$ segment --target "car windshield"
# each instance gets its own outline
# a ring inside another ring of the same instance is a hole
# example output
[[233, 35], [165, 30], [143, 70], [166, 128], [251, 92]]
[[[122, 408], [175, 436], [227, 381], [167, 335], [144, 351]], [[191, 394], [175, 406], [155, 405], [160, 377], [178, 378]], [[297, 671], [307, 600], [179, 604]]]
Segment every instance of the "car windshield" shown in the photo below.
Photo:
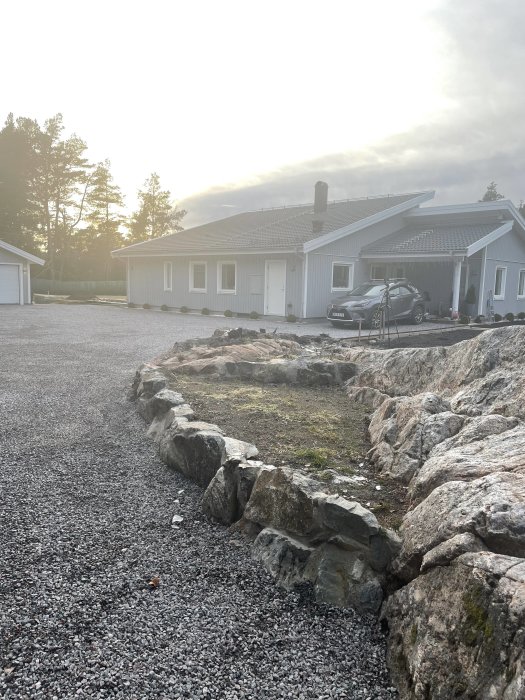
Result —
[[385, 289], [385, 284], [362, 284], [351, 290], [348, 294], [348, 296], [358, 296], [373, 297], [381, 295]]

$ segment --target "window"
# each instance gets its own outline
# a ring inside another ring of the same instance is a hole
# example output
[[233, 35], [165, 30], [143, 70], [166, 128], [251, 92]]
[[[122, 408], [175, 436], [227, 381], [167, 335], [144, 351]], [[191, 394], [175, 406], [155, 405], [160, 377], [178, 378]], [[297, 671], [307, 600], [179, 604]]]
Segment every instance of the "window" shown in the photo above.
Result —
[[236, 262], [218, 262], [217, 281], [217, 293], [236, 294]]
[[519, 269], [518, 290], [518, 298], [525, 298], [525, 269], [521, 269], [520, 271]]
[[332, 263], [332, 291], [348, 290], [351, 289], [353, 282], [353, 265], [345, 263]]
[[190, 292], [207, 293], [207, 266], [206, 262], [196, 261], [192, 261], [190, 264], [190, 283], [189, 281]]
[[506, 277], [507, 267], [496, 267], [495, 275], [494, 294], [494, 299], [499, 300], [503, 300], [505, 297], [505, 291]]
[[164, 262], [164, 291], [172, 291], [172, 262]]
[[387, 277], [387, 270], [386, 265], [371, 265], [371, 280], [379, 280], [384, 281]]

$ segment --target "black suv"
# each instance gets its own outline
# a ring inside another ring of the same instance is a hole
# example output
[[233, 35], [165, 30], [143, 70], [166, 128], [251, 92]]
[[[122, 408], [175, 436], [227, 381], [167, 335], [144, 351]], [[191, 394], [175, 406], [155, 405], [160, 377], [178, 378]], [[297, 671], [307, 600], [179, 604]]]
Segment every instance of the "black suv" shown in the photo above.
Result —
[[381, 316], [384, 312], [385, 321], [402, 320], [409, 320], [414, 324], [420, 324], [423, 320], [425, 313], [425, 303], [424, 298], [414, 286], [405, 280], [397, 280], [393, 282], [371, 282], [362, 284], [332, 302], [327, 309], [327, 319], [335, 326], [341, 326], [362, 321], [366, 325], [377, 330], [381, 325]]

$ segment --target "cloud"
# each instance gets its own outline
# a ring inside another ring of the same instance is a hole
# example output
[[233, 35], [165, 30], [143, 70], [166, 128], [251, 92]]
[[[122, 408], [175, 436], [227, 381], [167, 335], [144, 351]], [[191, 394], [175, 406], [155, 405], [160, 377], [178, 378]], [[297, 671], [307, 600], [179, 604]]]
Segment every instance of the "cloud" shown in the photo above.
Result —
[[496, 180], [500, 192], [517, 203], [525, 196], [525, 91], [520, 89], [525, 61], [525, 45], [523, 30], [525, 23], [525, 3], [521, 0], [463, 0], [443, 3], [432, 13], [431, 20], [440, 36], [445, 70], [445, 92], [449, 106], [433, 119], [408, 131], [383, 140], [364, 150], [331, 154], [261, 175], [247, 185], [233, 183], [229, 186], [213, 189], [190, 197], [182, 204], [188, 211], [187, 226], [250, 209], [313, 201], [313, 187], [316, 180], [323, 179], [329, 183], [329, 198], [333, 199], [429, 189], [436, 190], [435, 204], [480, 200], [489, 181]]

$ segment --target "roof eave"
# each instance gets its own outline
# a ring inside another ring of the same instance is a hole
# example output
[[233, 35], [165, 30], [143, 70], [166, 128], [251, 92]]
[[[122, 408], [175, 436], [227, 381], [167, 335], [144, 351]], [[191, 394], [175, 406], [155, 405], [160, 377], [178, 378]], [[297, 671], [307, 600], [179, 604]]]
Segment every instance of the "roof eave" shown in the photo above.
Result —
[[370, 226], [386, 220], [398, 214], [403, 213], [420, 205], [420, 204], [433, 198], [436, 191], [428, 191], [415, 196], [411, 199], [382, 211], [324, 235], [306, 242], [303, 246], [304, 253], [310, 252]]
[[477, 241], [467, 248], [467, 254], [469, 257], [498, 239], [512, 230], [514, 223], [513, 221], [507, 221], [501, 226]]
[[412, 253], [370, 253], [372, 254], [363, 253], [361, 256], [362, 259], [378, 259], [382, 260], [401, 259], [411, 259], [416, 258], [433, 259], [435, 258], [448, 259], [460, 256], [468, 256], [467, 249], [459, 249], [457, 250], [451, 250], [429, 253], [422, 252]]
[[32, 254], [31, 254], [3, 241], [0, 241], [0, 247], [13, 254], [22, 257], [27, 260], [31, 263], [35, 264], [44, 265], [46, 261], [42, 259]]

